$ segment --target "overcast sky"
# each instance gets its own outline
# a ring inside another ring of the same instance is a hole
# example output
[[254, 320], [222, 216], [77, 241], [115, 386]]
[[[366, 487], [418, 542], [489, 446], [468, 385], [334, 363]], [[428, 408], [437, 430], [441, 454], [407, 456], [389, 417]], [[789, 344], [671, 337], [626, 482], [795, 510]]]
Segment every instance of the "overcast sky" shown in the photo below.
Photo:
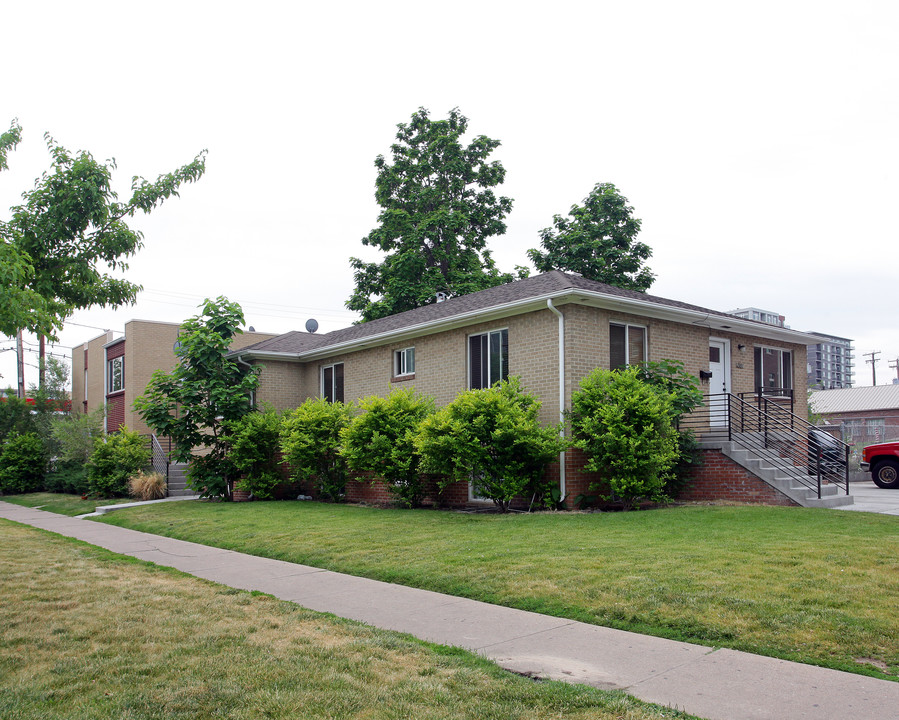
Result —
[[[872, 374], [863, 354], [878, 350], [877, 384], [889, 383], [899, 351], [896, 313], [899, 174], [899, 4], [893, 0], [841, 2], [814, 0], [741, 3], [599, 0], [527, 4], [519, 2], [264, 2], [30, 2], [4, 6], [0, 126], [18, 116], [25, 136], [0, 179], [0, 212], [4, 213], [48, 166], [44, 131], [70, 150], [87, 149], [99, 160], [115, 156], [121, 197], [126, 197], [133, 174], [153, 179], [209, 148], [206, 176], [133, 225], [145, 232], [145, 247], [131, 260], [128, 278], [145, 286], [135, 307], [76, 312], [53, 352], [63, 354], [107, 328], [121, 331], [129, 318], [179, 322], [193, 315], [203, 298], [223, 295], [241, 304], [255, 329], [276, 332], [300, 329], [314, 316], [324, 332], [346, 326], [356, 318], [344, 305], [354, 287], [348, 257], [379, 257], [359, 242], [376, 224], [374, 157], [388, 153], [398, 125], [422, 105], [437, 119], [456, 106], [470, 119], [470, 135], [484, 134], [503, 142], [494, 155], [508, 171], [501, 193], [515, 199], [506, 234], [489, 241], [500, 270], [527, 263], [526, 250], [539, 244], [538, 231], [586, 197], [596, 182], [614, 182], [644, 222], [640, 239], [654, 250], [649, 265], [658, 277], [650, 293], [719, 310], [756, 306], [785, 315], [788, 326], [854, 339], [857, 385], [871, 385]], [[14, 352], [0, 352], [0, 384], [15, 385]]]

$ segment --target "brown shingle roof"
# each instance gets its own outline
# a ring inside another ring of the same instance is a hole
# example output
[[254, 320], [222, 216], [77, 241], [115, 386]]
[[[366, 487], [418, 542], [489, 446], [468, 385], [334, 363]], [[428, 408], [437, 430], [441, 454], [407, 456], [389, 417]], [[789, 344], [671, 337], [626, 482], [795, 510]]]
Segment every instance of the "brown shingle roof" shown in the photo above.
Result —
[[418, 308], [394, 315], [319, 335], [295, 331], [249, 346], [241, 351], [271, 352], [297, 354], [398, 331], [415, 326], [437, 322], [530, 299], [554, 295], [567, 290], [578, 290], [669, 307], [675, 309], [704, 313], [725, 318], [732, 318], [729, 314], [631, 290], [624, 289], [558, 271], [550, 272]]

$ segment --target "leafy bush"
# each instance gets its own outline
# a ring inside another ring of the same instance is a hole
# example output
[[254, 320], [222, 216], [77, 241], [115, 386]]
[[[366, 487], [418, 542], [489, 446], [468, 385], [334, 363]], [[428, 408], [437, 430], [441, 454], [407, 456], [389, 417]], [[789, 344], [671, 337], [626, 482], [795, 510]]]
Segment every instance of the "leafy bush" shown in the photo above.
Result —
[[441, 489], [451, 482], [471, 482], [476, 495], [490, 499], [505, 513], [515, 497], [523, 495], [528, 489], [542, 497], [548, 494], [550, 484], [544, 480], [545, 466], [565, 448], [557, 428], [542, 427], [538, 419], [540, 403], [534, 396], [522, 392], [519, 379], [514, 377], [488, 388], [462, 392], [447, 406], [422, 421], [415, 444], [422, 457], [422, 469], [445, 476], [445, 480], [439, 483]]
[[86, 464], [94, 449], [97, 439], [103, 437], [104, 411], [102, 407], [89, 414], [82, 413], [70, 414], [54, 417], [51, 421], [51, 432], [57, 446], [56, 455], [62, 462]]
[[254, 412], [225, 425], [226, 433], [222, 440], [230, 446], [229, 455], [231, 462], [243, 475], [240, 484], [241, 489], [248, 491], [257, 499], [270, 499], [274, 497], [273, 490], [282, 480], [280, 473], [278, 456], [282, 426], [282, 417], [274, 410], [270, 408], [260, 412]]
[[586, 468], [600, 473], [609, 484], [613, 496], [631, 506], [640, 498], [662, 498], [665, 482], [678, 458], [677, 435], [672, 423], [672, 395], [641, 380], [639, 367], [629, 367], [621, 370], [612, 371], [597, 369], [580, 382], [581, 389], [573, 394], [570, 416], [573, 433], [573, 445], [582, 449], [588, 457]]
[[29, 403], [26, 399], [20, 398], [8, 394], [0, 396], [0, 444], [9, 437], [16, 435], [23, 435], [29, 433], [37, 433], [37, 428], [35, 420], [35, 407], [33, 403]]
[[167, 485], [165, 476], [161, 473], [154, 471], [144, 471], [142, 470], [130, 477], [128, 481], [128, 494], [131, 496], [143, 501], [159, 499], [166, 496]]
[[340, 453], [341, 442], [340, 434], [350, 421], [351, 415], [350, 407], [340, 402], [331, 403], [322, 398], [308, 400], [284, 418], [282, 430], [281, 446], [284, 457], [290, 464], [294, 480], [314, 482], [319, 496], [336, 501], [344, 496], [347, 474], [346, 460]]
[[81, 495], [89, 493], [88, 469], [86, 464], [63, 461], [57, 461], [46, 476], [43, 486], [47, 492]]
[[36, 432], [9, 435], [0, 449], [0, 492], [7, 494], [15, 494], [33, 492], [42, 488], [47, 462], [43, 440]]
[[[672, 397], [672, 423], [677, 429], [681, 416], [692, 411], [703, 403], [703, 395], [697, 378], [685, 371], [682, 361], [662, 360], [658, 362], [647, 362], [640, 365], [638, 374], [641, 379], [663, 392], [670, 393]], [[702, 456], [693, 430], [678, 431], [678, 458], [664, 485], [664, 494], [670, 497], [677, 497], [686, 485], [693, 467], [702, 463]]]
[[420, 473], [420, 457], [414, 442], [420, 422], [434, 411], [433, 399], [416, 394], [413, 390], [395, 390], [386, 398], [372, 396], [359, 402], [362, 413], [351, 420], [341, 433], [342, 453], [349, 468], [353, 470], [372, 473], [385, 481], [390, 492], [399, 505], [409, 507], [420, 506], [424, 493], [424, 487]]
[[128, 481], [130, 477], [146, 467], [150, 460], [150, 451], [145, 441], [137, 432], [129, 431], [124, 426], [117, 432], [97, 441], [88, 463], [88, 478], [89, 492], [104, 497], [124, 496], [128, 494]]

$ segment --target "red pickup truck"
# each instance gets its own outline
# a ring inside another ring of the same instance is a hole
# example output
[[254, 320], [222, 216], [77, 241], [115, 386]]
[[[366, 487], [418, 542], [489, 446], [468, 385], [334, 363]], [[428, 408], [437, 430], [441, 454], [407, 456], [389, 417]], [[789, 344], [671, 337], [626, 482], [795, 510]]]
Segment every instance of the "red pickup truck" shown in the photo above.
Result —
[[890, 442], [871, 445], [864, 448], [860, 466], [863, 471], [870, 470], [875, 484], [882, 488], [899, 488], [899, 442]]

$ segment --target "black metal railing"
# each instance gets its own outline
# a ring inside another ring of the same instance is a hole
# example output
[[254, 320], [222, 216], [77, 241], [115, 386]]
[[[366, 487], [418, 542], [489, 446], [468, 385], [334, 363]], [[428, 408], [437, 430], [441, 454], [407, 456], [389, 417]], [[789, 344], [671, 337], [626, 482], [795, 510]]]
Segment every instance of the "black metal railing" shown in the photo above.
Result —
[[787, 402], [777, 402], [777, 398], [748, 393], [751, 400], [729, 393], [706, 395], [704, 405], [681, 418], [680, 429], [692, 429], [699, 440], [727, 441], [752, 452], [788, 476], [798, 484], [817, 492], [818, 499], [822, 496], [822, 485], [834, 484], [849, 494], [848, 474], [850, 449], [848, 445], [789, 411]]
[[[172, 447], [170, 438], [162, 438], [163, 443], [155, 434], [147, 436], [151, 453], [151, 463], [154, 471], [158, 472], [164, 475], [167, 482], [169, 478], [169, 457]], [[168, 451], [165, 449], [164, 444], [168, 444]]]

